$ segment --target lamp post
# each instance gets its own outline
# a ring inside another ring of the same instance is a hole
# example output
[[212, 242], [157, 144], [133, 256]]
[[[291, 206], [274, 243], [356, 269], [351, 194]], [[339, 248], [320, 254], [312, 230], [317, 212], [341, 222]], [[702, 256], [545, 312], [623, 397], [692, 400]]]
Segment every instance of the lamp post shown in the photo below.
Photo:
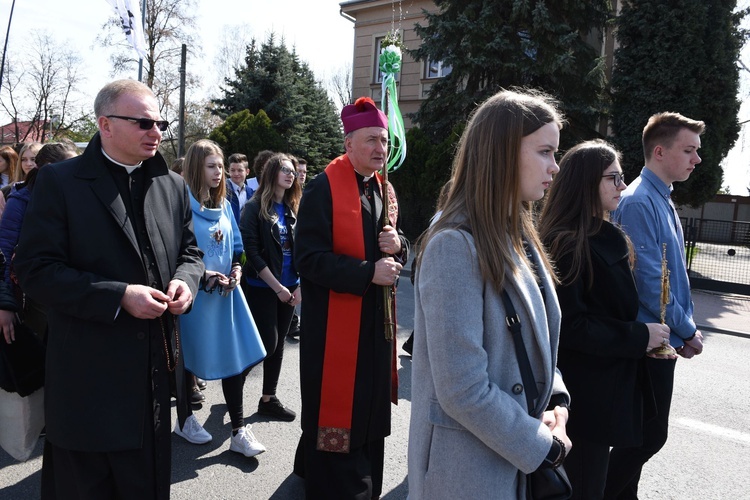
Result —
[[2, 58], [2, 62], [0, 64], [0, 88], [2, 88], [3, 75], [4, 73], [6, 55], [9, 36], [10, 29], [15, 5], [15, 0], [13, 0], [11, 8], [4, 46]]

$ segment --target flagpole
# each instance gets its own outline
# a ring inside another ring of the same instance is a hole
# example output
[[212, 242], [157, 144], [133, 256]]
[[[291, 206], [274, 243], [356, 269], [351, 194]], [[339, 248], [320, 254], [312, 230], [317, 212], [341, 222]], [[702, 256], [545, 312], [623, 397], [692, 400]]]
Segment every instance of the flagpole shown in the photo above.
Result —
[[[146, 0], [142, 0], [141, 11], [142, 17], [141, 21], [142, 27], [145, 27], [145, 18]], [[143, 82], [142, 76], [143, 68], [143, 59], [141, 56], [139, 59], [138, 82]]]
[[2, 62], [0, 66], [0, 88], [2, 87], [3, 75], [4, 72], [6, 55], [10, 29], [12, 20], [15, 3], [15, 0], [13, 0], [10, 13], [9, 19], [4, 46], [2, 58]]

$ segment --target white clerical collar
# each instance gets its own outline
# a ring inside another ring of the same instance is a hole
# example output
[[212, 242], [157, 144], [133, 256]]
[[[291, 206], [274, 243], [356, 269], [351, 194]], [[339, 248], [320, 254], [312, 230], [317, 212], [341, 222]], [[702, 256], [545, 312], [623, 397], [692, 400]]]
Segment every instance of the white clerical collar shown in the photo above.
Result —
[[360, 172], [355, 168], [354, 167], [355, 172], [359, 175], [363, 177], [363, 180], [364, 182], [368, 182], [374, 175], [375, 174], [368, 175], [370, 176], [365, 175]]
[[113, 163], [126, 169], [127, 173], [130, 174], [135, 170], [141, 166], [143, 162], [139, 162], [135, 165], [127, 165], [117, 161], [112, 158], [105, 152], [102, 147], [102, 152], [105, 157]]

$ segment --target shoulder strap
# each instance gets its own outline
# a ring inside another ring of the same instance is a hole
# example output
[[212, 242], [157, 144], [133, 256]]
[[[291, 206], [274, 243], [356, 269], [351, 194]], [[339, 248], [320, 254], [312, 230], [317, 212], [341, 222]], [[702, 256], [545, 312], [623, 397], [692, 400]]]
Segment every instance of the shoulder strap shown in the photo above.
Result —
[[[521, 328], [520, 319], [517, 314], [507, 291], [503, 288], [502, 296], [506, 313], [506, 324], [512, 336], [524, 388], [529, 413], [533, 415], [534, 405], [534, 401], [540, 396], [535, 381], [526, 349], [521, 334]], [[471, 234], [472, 234], [471, 228], [466, 223], [462, 223], [457, 228]]]
[[534, 400], [539, 397], [538, 391], [524, 343], [521, 334], [521, 327], [520, 320], [514, 308], [511, 300], [506, 290], [502, 290], [502, 294], [503, 300], [506, 311], [506, 324], [512, 336], [523, 383], [529, 413], [533, 415], [534, 405]]

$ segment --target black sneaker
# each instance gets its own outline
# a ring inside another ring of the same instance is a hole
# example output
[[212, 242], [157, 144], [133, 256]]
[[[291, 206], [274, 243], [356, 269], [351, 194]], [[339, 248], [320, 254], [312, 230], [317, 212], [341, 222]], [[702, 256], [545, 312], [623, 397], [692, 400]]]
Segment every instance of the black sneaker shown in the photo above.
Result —
[[402, 349], [406, 352], [412, 357], [413, 345], [414, 338], [414, 334], [413, 330], [410, 336], [407, 340], [406, 340], [402, 346]]
[[198, 405], [202, 404], [205, 400], [206, 399], [202, 392], [196, 388], [194, 388], [190, 397], [190, 402], [194, 405]]
[[289, 330], [287, 334], [290, 337], [295, 338], [295, 339], [299, 337], [300, 333], [299, 318], [296, 313], [293, 316], [291, 324]]
[[271, 399], [267, 402], [263, 402], [262, 397], [259, 402], [258, 407], [258, 413], [262, 415], [273, 417], [279, 420], [290, 422], [295, 420], [296, 416], [295, 412], [286, 408], [278, 399], [276, 396], [271, 396]]

